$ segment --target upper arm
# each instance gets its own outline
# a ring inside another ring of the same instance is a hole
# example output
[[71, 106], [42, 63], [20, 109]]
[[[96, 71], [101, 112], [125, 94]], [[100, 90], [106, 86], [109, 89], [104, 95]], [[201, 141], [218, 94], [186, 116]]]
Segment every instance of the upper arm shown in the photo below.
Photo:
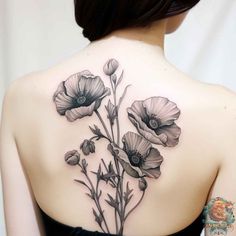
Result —
[[236, 236], [236, 223], [235, 219], [236, 215], [236, 162], [236, 98], [235, 94], [230, 94], [233, 96], [230, 96], [231, 100], [228, 104], [225, 113], [225, 130], [220, 130], [217, 132], [222, 132], [222, 143], [220, 144], [222, 148], [222, 153], [223, 159], [217, 177], [209, 195], [207, 207], [206, 205], [205, 210], [205, 221], [209, 224], [205, 226], [206, 236], [219, 235]]
[[38, 216], [35, 202], [26, 173], [25, 172], [19, 156], [16, 143], [14, 138], [12, 126], [12, 122], [14, 115], [14, 89], [10, 88], [5, 97], [3, 106], [1, 126], [0, 135], [0, 161], [3, 192], [4, 212], [5, 214], [6, 230], [8, 236], [22, 235], [27, 236], [37, 236], [42, 235], [41, 230], [39, 217]]
[[[235, 207], [236, 199], [236, 173], [235, 169], [236, 165], [236, 161], [230, 162], [225, 164], [220, 171], [215, 183], [209, 196], [208, 203], [205, 209], [205, 219], [207, 224], [205, 228], [206, 236], [219, 235], [236, 236], [236, 223], [235, 219], [236, 213]], [[217, 234], [218, 232], [222, 232], [222, 234]]]

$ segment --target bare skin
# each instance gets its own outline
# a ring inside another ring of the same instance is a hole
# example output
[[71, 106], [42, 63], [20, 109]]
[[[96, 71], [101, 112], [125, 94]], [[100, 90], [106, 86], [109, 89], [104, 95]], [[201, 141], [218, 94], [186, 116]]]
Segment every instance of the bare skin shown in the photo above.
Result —
[[[47, 70], [31, 74], [20, 79], [11, 85], [5, 97], [1, 133], [1, 170], [3, 179], [4, 195], [4, 202], [8, 236], [20, 235], [31, 236], [43, 235], [43, 229], [35, 202], [50, 216], [61, 223], [73, 226], [81, 226], [86, 229], [101, 231], [91, 212], [91, 200], [84, 193], [84, 188], [71, 180], [82, 176], [79, 170], [65, 164], [64, 155], [68, 150], [77, 149], [79, 144], [86, 138], [91, 136], [91, 132], [87, 127], [92, 124], [99, 124], [95, 116], [88, 117], [71, 123], [57, 113], [52, 97], [60, 82], [67, 79], [70, 75], [88, 69], [94, 74], [102, 76], [102, 67], [109, 58], [116, 58], [125, 70], [123, 85], [132, 84], [120, 110], [121, 133], [124, 134], [127, 130], [135, 132], [136, 130], [127, 117], [126, 108], [131, 106], [134, 100], [143, 100], [152, 96], [163, 96], [175, 102], [181, 111], [181, 115], [177, 122], [182, 132], [177, 146], [170, 148], [158, 147], [159, 151], [165, 157], [161, 167], [161, 176], [156, 180], [150, 180], [145, 197], [133, 215], [127, 220], [124, 235], [149, 236], [170, 235], [188, 226], [198, 217], [207, 201], [218, 196], [233, 202], [236, 198], [236, 189], [232, 183], [236, 183], [236, 175], [234, 169], [236, 162], [235, 142], [236, 138], [236, 94], [222, 86], [207, 84], [193, 80], [178, 70], [165, 59], [163, 48], [165, 31], [169, 31], [167, 21], [163, 21], [147, 29], [123, 30], [116, 32], [102, 40], [93, 43], [78, 54], [62, 63]], [[110, 158], [109, 152], [105, 150], [103, 141], [96, 144], [96, 153], [86, 159], [92, 168], [96, 169], [102, 157], [107, 163]], [[113, 212], [110, 208], [104, 211], [108, 219], [113, 218]], [[115, 221], [109, 220], [111, 232], [115, 232]], [[227, 235], [232, 236], [236, 235], [236, 231], [228, 230]], [[106, 118], [105, 110], [100, 114]], [[105, 102], [102, 106], [107, 103], [107, 98], [103, 98]], [[103, 80], [106, 85], [110, 82]]]

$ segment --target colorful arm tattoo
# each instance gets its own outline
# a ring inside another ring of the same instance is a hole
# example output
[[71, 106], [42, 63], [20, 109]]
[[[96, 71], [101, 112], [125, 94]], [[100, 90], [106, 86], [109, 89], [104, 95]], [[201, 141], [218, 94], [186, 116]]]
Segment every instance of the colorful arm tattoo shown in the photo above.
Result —
[[219, 197], [217, 197], [213, 199], [205, 206], [204, 211], [204, 222], [206, 229], [210, 234], [211, 235], [226, 235], [230, 231], [228, 230], [233, 230], [233, 224], [235, 221], [235, 217], [233, 212], [234, 208], [234, 203], [231, 202]]
[[[124, 88], [121, 96], [117, 97], [117, 90], [121, 87], [124, 71], [118, 77], [117, 72], [119, 65], [118, 61], [114, 59], [110, 59], [103, 67], [104, 75], [110, 84], [107, 88], [100, 76], [95, 76], [89, 71], [82, 71], [71, 76], [66, 80], [60, 83], [53, 97], [57, 112], [62, 116], [65, 116], [69, 122], [74, 122], [89, 116], [96, 115], [99, 125], [92, 125], [87, 128], [91, 130], [92, 137], [84, 140], [80, 145], [81, 153], [77, 150], [68, 151], [64, 157], [67, 164], [73, 166], [77, 166], [81, 171], [83, 179], [75, 179], [75, 182], [87, 189], [86, 195], [93, 201], [92, 212], [95, 220], [103, 232], [110, 233], [109, 223], [104, 208], [111, 207], [114, 212], [114, 221], [116, 229], [115, 233], [121, 236], [124, 230], [125, 222], [142, 201], [148, 187], [147, 178], [158, 179], [161, 174], [161, 165], [164, 159], [155, 145], [161, 145], [165, 147], [175, 147], [178, 143], [181, 130], [174, 121], [180, 117], [180, 111], [175, 103], [164, 97], [158, 96], [151, 97], [144, 100], [134, 101], [131, 106], [127, 109], [127, 115], [130, 121], [135, 127], [138, 132], [127, 131], [121, 139], [119, 112], [123, 101], [128, 91], [129, 85]], [[96, 152], [96, 144], [102, 139], [108, 141], [103, 150], [108, 150], [111, 157], [106, 163], [102, 157], [101, 161], [96, 171], [89, 171], [89, 165], [86, 157]], [[106, 97], [110, 98], [105, 106], [105, 119], [99, 111], [102, 103]], [[101, 186], [102, 182], [107, 184], [110, 193], [105, 194]], [[134, 191], [135, 187], [140, 191], [137, 201], [135, 203], [133, 197], [138, 191]], [[127, 175], [133, 178], [132, 184], [126, 179]]]

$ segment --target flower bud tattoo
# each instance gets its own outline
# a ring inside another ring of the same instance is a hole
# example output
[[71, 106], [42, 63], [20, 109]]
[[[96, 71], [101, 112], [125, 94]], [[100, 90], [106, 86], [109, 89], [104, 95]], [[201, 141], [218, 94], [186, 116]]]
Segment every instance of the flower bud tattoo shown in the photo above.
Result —
[[68, 152], [65, 154], [65, 160], [67, 164], [72, 166], [75, 165], [79, 164], [80, 159], [80, 155], [77, 150], [73, 150]]
[[[75, 74], [60, 83], [53, 96], [53, 101], [55, 104], [58, 114], [65, 117], [70, 122], [79, 123], [79, 120], [89, 116], [96, 116], [100, 125], [90, 125], [91, 137], [83, 140], [79, 145], [81, 153], [77, 150], [68, 151], [64, 156], [65, 162], [69, 165], [80, 169], [84, 179], [74, 179], [75, 182], [86, 188], [86, 194], [95, 203], [91, 207], [91, 212], [95, 221], [104, 233], [113, 233], [123, 236], [126, 221], [145, 198], [148, 188], [148, 182], [151, 178], [155, 182], [161, 175], [161, 166], [164, 158], [156, 146], [173, 147], [178, 144], [181, 130], [176, 123], [180, 115], [180, 111], [176, 104], [165, 97], [155, 95], [144, 100], [138, 100], [133, 102], [127, 109], [127, 115], [128, 119], [134, 126], [134, 132], [128, 130], [121, 135], [120, 129], [119, 110], [127, 94], [130, 85], [125, 86], [120, 97], [116, 94], [121, 86], [124, 75], [124, 70], [118, 75], [119, 62], [115, 59], [109, 59], [103, 67], [104, 77], [95, 75], [87, 70]], [[90, 170], [87, 160], [88, 156], [96, 152], [96, 145], [102, 138], [105, 142], [104, 151], [108, 151], [111, 159], [106, 161], [101, 157], [97, 170]], [[113, 208], [116, 231], [111, 232], [105, 208]], [[100, 185], [101, 182], [105, 183], [110, 192], [105, 195]], [[100, 114], [100, 109], [102, 105], [106, 114]], [[104, 80], [111, 84], [109, 87], [105, 87]], [[218, 216], [212, 213], [211, 215], [216, 221]], [[136, 199], [140, 199], [134, 201], [133, 195], [139, 194]], [[91, 177], [91, 175], [95, 176], [96, 182]], [[140, 191], [134, 191], [135, 188]]]
[[87, 156], [88, 155], [91, 153], [95, 153], [95, 143], [93, 141], [89, 140], [85, 139], [87, 140], [83, 140], [85, 141], [80, 145], [80, 149], [82, 150], [83, 154]]

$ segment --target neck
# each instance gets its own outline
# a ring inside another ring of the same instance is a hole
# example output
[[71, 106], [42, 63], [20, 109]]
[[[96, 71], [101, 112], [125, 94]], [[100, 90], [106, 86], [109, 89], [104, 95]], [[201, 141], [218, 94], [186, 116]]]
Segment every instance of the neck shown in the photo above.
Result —
[[166, 20], [163, 20], [155, 22], [154, 23], [148, 26], [144, 27], [131, 28], [118, 30], [113, 32], [105, 38], [113, 36], [122, 38], [127, 39], [134, 40], [155, 46], [161, 47], [163, 51], [164, 49], [164, 41], [166, 29]]
[[[164, 56], [164, 41], [166, 30], [166, 20], [160, 20], [146, 27], [142, 27], [130, 28], [113, 31], [112, 33], [101, 39], [93, 42], [88, 45], [88, 47], [98, 46], [102, 48], [106, 47], [108, 49], [109, 47], [112, 48], [113, 52], [121, 52], [122, 50], [133, 49], [137, 55], [137, 53], [144, 55], [146, 54], [150, 57], [151, 56], [157, 56], [163, 58]], [[133, 55], [126, 55], [128, 57]], [[117, 46], [114, 48], [114, 44]]]

